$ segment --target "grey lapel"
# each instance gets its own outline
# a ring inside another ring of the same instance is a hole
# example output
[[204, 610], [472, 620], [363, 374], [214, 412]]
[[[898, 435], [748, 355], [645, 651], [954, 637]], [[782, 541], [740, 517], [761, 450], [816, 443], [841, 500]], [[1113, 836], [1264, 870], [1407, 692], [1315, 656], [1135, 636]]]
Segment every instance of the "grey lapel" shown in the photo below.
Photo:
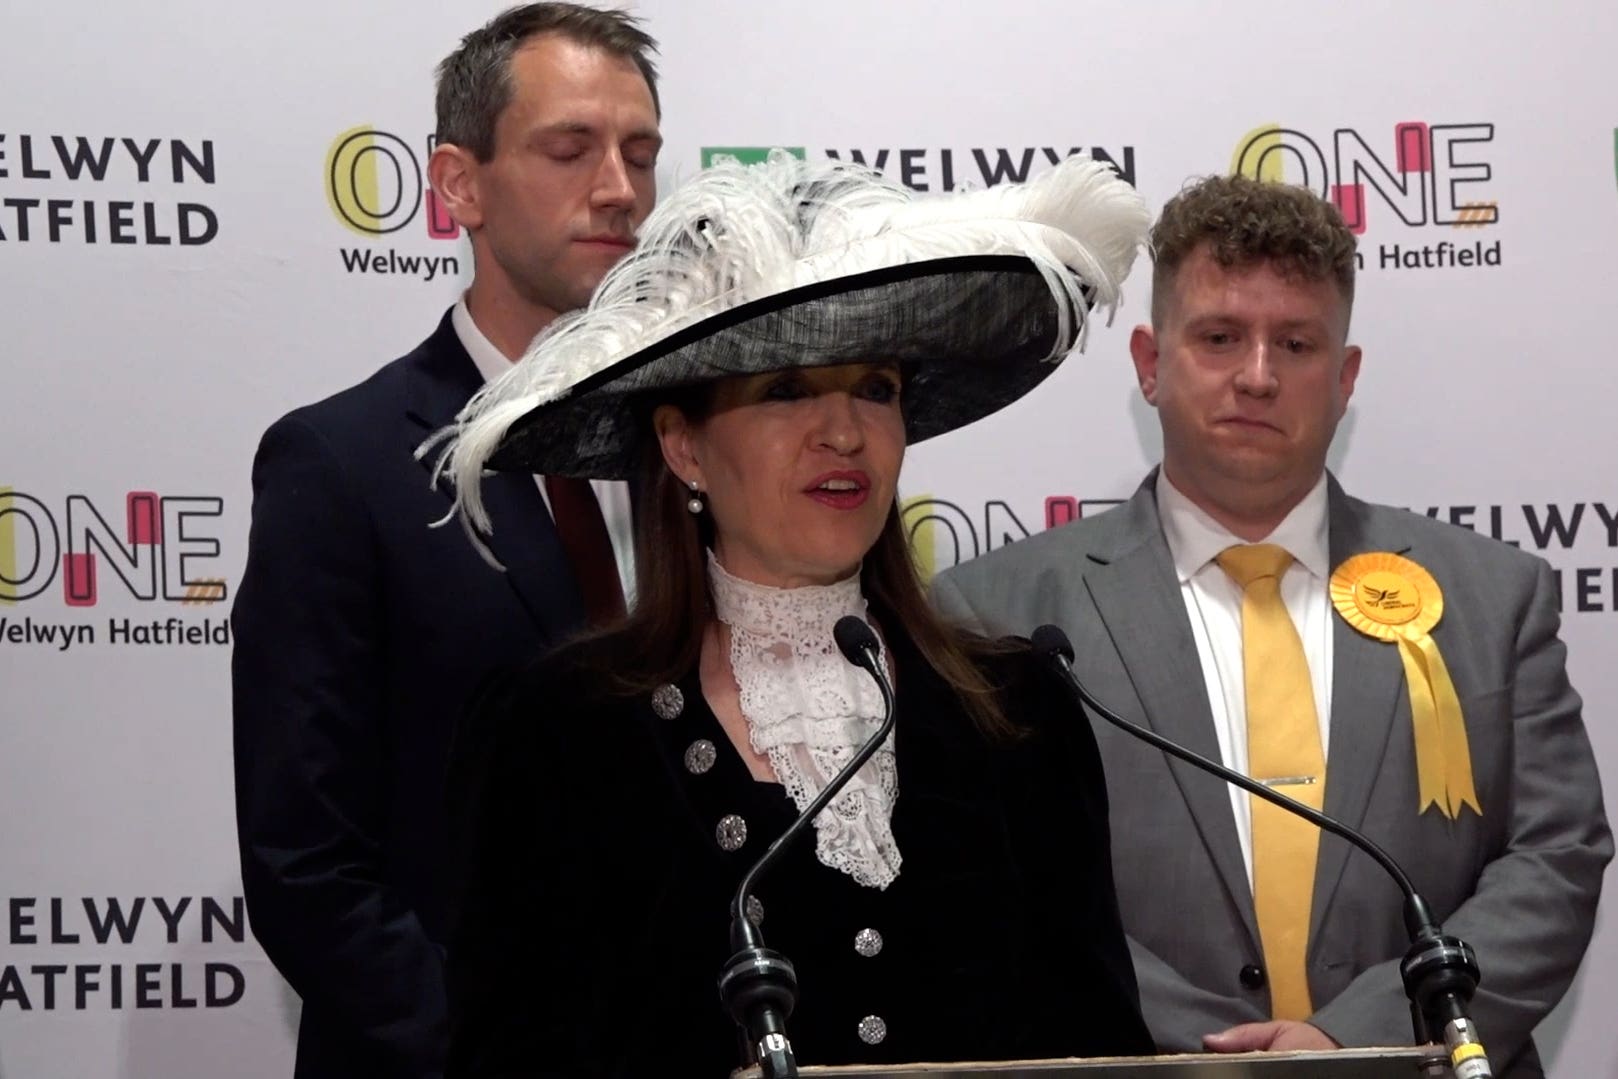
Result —
[[[1330, 739], [1324, 812], [1353, 828], [1362, 827], [1377, 774], [1385, 758], [1401, 702], [1402, 666], [1390, 645], [1362, 635], [1333, 611], [1333, 683], [1330, 722]], [[1409, 549], [1408, 538], [1375, 528], [1366, 504], [1347, 496], [1333, 477], [1328, 477], [1329, 553], [1331, 570], [1356, 554], [1380, 550], [1400, 553]], [[1322, 837], [1311, 911], [1310, 940], [1316, 940], [1349, 857], [1366, 857], [1341, 840]]]
[[[1217, 761], [1220, 755], [1199, 658], [1155, 503], [1156, 469], [1128, 503], [1108, 513], [1119, 515], [1110, 552], [1100, 543], [1084, 568], [1085, 584], [1140, 700], [1147, 727], [1185, 747]], [[1221, 780], [1175, 758], [1167, 760], [1210, 857], [1256, 948], [1258, 937], [1251, 892], [1232, 813], [1227, 785]]]

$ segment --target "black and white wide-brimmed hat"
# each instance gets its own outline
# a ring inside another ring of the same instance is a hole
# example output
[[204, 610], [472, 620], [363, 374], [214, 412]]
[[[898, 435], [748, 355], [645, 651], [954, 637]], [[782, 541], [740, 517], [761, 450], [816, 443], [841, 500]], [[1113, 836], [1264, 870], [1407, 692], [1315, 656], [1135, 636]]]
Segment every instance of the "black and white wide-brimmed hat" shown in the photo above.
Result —
[[1025, 184], [920, 197], [860, 165], [806, 161], [777, 150], [763, 165], [719, 164], [702, 172], [657, 206], [639, 231], [637, 248], [610, 271], [585, 309], [557, 318], [510, 371], [475, 395], [449, 431], [439, 470], [451, 474], [468, 525], [489, 529], [477, 483], [485, 468], [596, 478], [627, 478], [635, 468], [647, 430], [644, 402], [674, 388], [779, 369], [863, 362], [899, 362], [904, 372], [902, 403], [908, 441], [913, 443], [970, 423], [1007, 405], [1039, 384], [1082, 339], [1090, 305], [1110, 309], [1146, 235], [1150, 216], [1141, 197], [1108, 166], [1075, 156]]

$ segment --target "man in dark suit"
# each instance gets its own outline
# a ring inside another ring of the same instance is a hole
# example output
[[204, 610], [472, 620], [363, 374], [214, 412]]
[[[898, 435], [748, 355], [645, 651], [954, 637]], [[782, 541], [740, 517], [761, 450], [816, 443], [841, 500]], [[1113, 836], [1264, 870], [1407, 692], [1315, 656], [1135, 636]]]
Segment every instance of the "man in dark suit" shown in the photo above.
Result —
[[469, 36], [438, 69], [437, 136], [428, 174], [446, 209], [470, 235], [476, 279], [426, 342], [358, 385], [279, 419], [265, 434], [253, 466], [254, 502], [247, 564], [234, 607], [233, 673], [237, 818], [245, 895], [255, 934], [302, 1001], [297, 1077], [437, 1076], [442, 1072], [446, 1035], [443, 953], [455, 874], [443, 807], [452, 726], [479, 682], [497, 666], [530, 657], [587, 621], [608, 619], [623, 609], [622, 581], [631, 577], [627, 493], [617, 488], [504, 474], [485, 484], [498, 531], [488, 541], [504, 572], [483, 561], [459, 527], [429, 528], [451, 505], [413, 453], [560, 313], [582, 306], [611, 265], [632, 247], [635, 230], [655, 200], [654, 168], [660, 143], [652, 41], [628, 15], [548, 2], [511, 9]]
[[[1362, 829], [1401, 862], [1448, 930], [1474, 946], [1484, 975], [1472, 1010], [1499, 1076], [1542, 1076], [1531, 1033], [1570, 985], [1591, 935], [1604, 866], [1614, 850], [1578, 696], [1567, 681], [1552, 575], [1543, 560], [1469, 531], [1350, 497], [1325, 470], [1326, 451], [1359, 375], [1361, 350], [1346, 343], [1355, 272], [1354, 240], [1332, 207], [1305, 190], [1234, 178], [1209, 178], [1172, 199], [1155, 229], [1152, 324], [1136, 328], [1130, 343], [1140, 387], [1162, 422], [1164, 460], [1126, 505], [998, 550], [942, 575], [934, 591], [941, 609], [983, 629], [1024, 633], [1050, 622], [1070, 631], [1080, 679], [1119, 712]], [[1163, 1049], [1232, 1051], [1402, 1044], [1412, 1035], [1397, 965], [1408, 944], [1397, 889], [1369, 858], [1107, 725], [1097, 729], [1109, 787], [1116, 881], [1148, 1023]], [[1441, 655], [1456, 708], [1446, 712], [1432, 654]], [[1417, 659], [1399, 637], [1428, 644]]]

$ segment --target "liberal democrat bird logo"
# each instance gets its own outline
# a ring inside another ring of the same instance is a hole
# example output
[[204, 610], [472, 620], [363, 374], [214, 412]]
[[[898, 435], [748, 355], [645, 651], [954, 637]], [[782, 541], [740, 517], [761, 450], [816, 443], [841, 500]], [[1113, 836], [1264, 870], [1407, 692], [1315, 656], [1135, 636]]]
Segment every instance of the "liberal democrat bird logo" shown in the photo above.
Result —
[[1378, 588], [1367, 586], [1362, 586], [1362, 590], [1368, 601], [1368, 605], [1374, 608], [1386, 610], [1396, 610], [1406, 608], [1413, 605], [1400, 600], [1400, 589], [1394, 588]]

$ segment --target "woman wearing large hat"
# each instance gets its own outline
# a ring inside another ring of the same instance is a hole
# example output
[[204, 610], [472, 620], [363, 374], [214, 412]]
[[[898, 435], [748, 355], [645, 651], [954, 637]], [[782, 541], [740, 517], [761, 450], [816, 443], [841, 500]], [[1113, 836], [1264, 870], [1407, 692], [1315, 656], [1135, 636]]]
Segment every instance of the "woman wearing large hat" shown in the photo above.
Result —
[[946, 626], [928, 608], [896, 509], [896, 483], [906, 445], [969, 423], [1028, 393], [1079, 342], [1090, 305], [1112, 306], [1149, 221], [1141, 199], [1105, 166], [1074, 158], [1026, 185], [920, 198], [860, 168], [775, 155], [764, 166], [709, 169], [660, 206], [584, 312], [559, 320], [511, 371], [467, 406], [443, 460], [473, 538], [490, 527], [477, 488], [485, 468], [632, 481], [637, 491], [636, 599], [628, 619], [533, 664], [487, 692], [467, 722], [489, 734], [460, 930], [451, 953], [452, 1075], [721, 1075], [738, 1062], [736, 1030], [714, 986], [730, 952], [727, 908], [741, 876], [881, 723], [884, 707], [873, 680], [838, 653], [831, 627], [850, 613], [874, 626], [898, 697], [895, 732], [762, 881], [749, 915], [796, 967], [801, 994], [788, 1031], [803, 1064], [1150, 1053], [1111, 879], [1105, 787], [1093, 735], [1020, 641], [987, 641]]

